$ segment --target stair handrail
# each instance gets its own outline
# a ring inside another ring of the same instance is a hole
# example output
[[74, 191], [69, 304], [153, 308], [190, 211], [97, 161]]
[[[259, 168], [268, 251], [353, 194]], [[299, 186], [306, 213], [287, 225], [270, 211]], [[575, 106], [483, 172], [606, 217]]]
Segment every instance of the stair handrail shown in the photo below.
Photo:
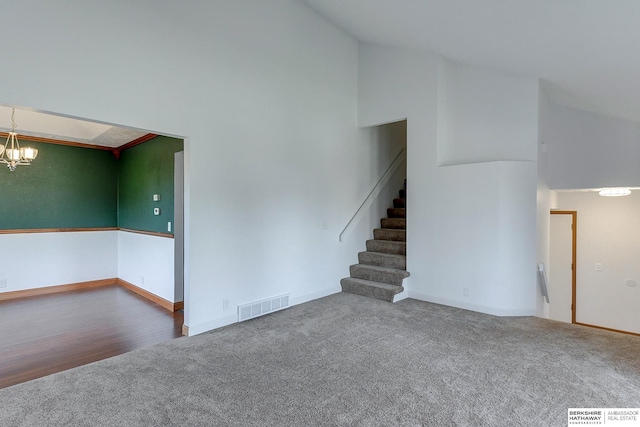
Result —
[[339, 235], [339, 242], [344, 242], [343, 237], [353, 224], [356, 224], [361, 218], [382, 190], [405, 159], [406, 157], [406, 146], [400, 152], [379, 180], [366, 198], [352, 217]]

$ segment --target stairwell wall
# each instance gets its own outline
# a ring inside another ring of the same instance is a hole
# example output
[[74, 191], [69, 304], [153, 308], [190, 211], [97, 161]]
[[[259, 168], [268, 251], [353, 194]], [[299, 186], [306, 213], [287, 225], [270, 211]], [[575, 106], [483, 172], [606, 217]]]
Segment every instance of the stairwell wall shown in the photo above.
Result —
[[[407, 268], [411, 276], [406, 282], [410, 297], [500, 315], [535, 315], [536, 176], [537, 112], [537, 80], [469, 67], [457, 73], [449, 73], [450, 63], [436, 55], [364, 44], [360, 48], [359, 89], [359, 125], [368, 126], [403, 117], [407, 117], [408, 171], [408, 198], [411, 204], [407, 214]], [[439, 167], [439, 150], [447, 144], [457, 144], [457, 148], [448, 152], [470, 163]], [[476, 123], [467, 123], [472, 119], [480, 120], [488, 130], [476, 136], [479, 144], [491, 142], [491, 146], [478, 151], [469, 140], [456, 140], [454, 128], [462, 127], [458, 134], [469, 136], [484, 130]], [[508, 148], [510, 158], [468, 158], [467, 154], [500, 152], [501, 144]], [[490, 97], [477, 95], [488, 80], [496, 91]], [[491, 122], [478, 113], [489, 103], [494, 109]], [[450, 88], [459, 84], [469, 90], [449, 97]], [[514, 128], [511, 122], [515, 114], [519, 125]], [[491, 135], [502, 135], [497, 143]], [[506, 95], [509, 102], [496, 99]], [[515, 95], [511, 91], [515, 86], [519, 89]], [[509, 123], [501, 122], [510, 117]], [[508, 161], [513, 157], [520, 161]]]
[[[378, 126], [374, 126], [363, 129], [366, 143], [371, 147], [371, 160], [369, 165], [366, 169], [359, 172], [360, 176], [366, 177], [366, 181], [362, 181], [357, 190], [360, 194], [359, 198], [351, 201], [353, 211], [352, 216], [356, 213], [361, 203], [365, 201], [370, 193], [400, 153], [406, 148], [407, 134], [406, 121], [399, 121]], [[399, 197], [399, 190], [403, 188], [407, 170], [406, 152], [405, 156], [395, 172], [389, 179], [377, 196], [366, 209], [364, 213], [358, 222], [350, 225], [343, 238], [343, 242], [357, 245], [356, 250], [352, 255], [353, 264], [357, 263], [357, 252], [366, 250], [365, 245], [366, 241], [373, 238], [372, 230], [380, 227], [380, 219], [387, 216], [387, 208], [393, 207], [393, 199]], [[343, 222], [346, 227], [350, 218], [346, 216]], [[369, 187], [364, 187], [365, 182]]]

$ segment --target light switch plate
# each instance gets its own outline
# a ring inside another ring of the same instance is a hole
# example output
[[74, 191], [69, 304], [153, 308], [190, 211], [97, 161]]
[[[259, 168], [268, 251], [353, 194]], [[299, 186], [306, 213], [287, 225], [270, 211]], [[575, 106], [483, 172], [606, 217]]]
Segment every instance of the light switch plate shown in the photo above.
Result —
[[158, 194], [153, 194], [153, 201], [160, 201], [160, 195]]

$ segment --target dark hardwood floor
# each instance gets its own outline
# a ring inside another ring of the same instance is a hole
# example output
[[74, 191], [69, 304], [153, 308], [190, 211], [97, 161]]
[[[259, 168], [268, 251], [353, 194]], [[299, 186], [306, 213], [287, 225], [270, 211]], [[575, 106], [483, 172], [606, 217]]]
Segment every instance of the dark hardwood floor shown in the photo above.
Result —
[[124, 353], [143, 347], [180, 337], [183, 321], [183, 312], [172, 313], [128, 290], [116, 285], [26, 298], [0, 302], [0, 389], [5, 387]]

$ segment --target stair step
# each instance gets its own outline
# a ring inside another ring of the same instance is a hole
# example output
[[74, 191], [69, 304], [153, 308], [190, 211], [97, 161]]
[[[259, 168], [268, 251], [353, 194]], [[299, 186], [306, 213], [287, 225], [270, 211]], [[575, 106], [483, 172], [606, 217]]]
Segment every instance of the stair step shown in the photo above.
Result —
[[399, 194], [400, 198], [406, 198], [406, 191], [405, 189], [401, 189], [400, 191], [399, 189]]
[[406, 242], [402, 242], [382, 240], [368, 240], [366, 243], [366, 247], [367, 251], [374, 252], [394, 254], [406, 255]]
[[354, 278], [345, 278], [341, 280], [342, 291], [368, 297], [371, 297], [389, 302], [393, 302], [394, 296], [404, 290], [403, 286], [390, 285], [388, 284], [371, 281]]
[[387, 211], [387, 216], [390, 218], [406, 218], [406, 209], [404, 208], [388, 208]]
[[404, 218], [382, 218], [381, 221], [381, 228], [392, 229], [406, 229], [406, 219]]
[[370, 252], [360, 252], [358, 255], [358, 260], [360, 264], [372, 265], [377, 266], [398, 269], [402, 270], [406, 270], [406, 256], [402, 255], [394, 254], [390, 254], [374, 252]]
[[355, 278], [401, 286], [404, 279], [410, 275], [406, 270], [404, 270], [361, 264], [350, 265], [350, 277]]
[[377, 240], [400, 241], [406, 241], [406, 230], [396, 229], [388, 229], [382, 228], [380, 229], [374, 229], [374, 239]]
[[393, 207], [396, 208], [405, 208], [406, 206], [406, 199], [402, 198], [397, 198], [393, 200]]

